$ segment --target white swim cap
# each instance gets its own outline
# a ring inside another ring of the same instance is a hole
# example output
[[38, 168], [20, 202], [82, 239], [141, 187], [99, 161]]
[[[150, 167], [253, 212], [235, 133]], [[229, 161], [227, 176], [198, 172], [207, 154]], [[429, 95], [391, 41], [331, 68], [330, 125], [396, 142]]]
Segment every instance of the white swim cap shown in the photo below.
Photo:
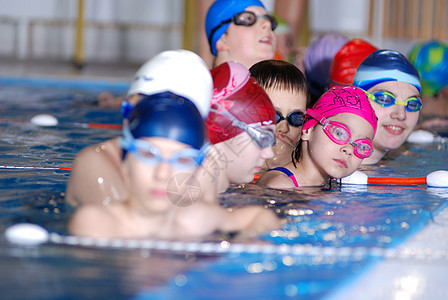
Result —
[[210, 103], [213, 92], [213, 83], [210, 71], [205, 63], [196, 53], [187, 50], [180, 49], [164, 51], [158, 54], [141, 66], [134, 76], [128, 91], [128, 96], [139, 94], [150, 95], [168, 91], [184, 97], [190, 100], [194, 103], [204, 119], [207, 117], [210, 109]]

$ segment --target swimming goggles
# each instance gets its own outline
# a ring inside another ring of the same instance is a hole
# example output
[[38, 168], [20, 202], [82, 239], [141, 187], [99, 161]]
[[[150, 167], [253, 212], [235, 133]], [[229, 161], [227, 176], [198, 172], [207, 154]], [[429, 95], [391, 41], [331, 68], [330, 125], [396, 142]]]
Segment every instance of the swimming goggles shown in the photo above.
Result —
[[257, 145], [259, 148], [263, 149], [275, 145], [276, 139], [275, 141], [275, 136], [274, 132], [260, 128], [256, 128], [252, 127], [245, 123], [239, 120], [229, 112], [223, 108], [220, 110], [218, 110], [211, 108], [211, 111], [224, 116], [228, 118], [228, 119], [232, 121], [232, 125], [243, 130], [247, 132], [248, 134]]
[[245, 26], [251, 26], [255, 24], [258, 18], [266, 18], [269, 22], [270, 20], [272, 32], [273, 31], [277, 28], [278, 24], [278, 23], [277, 19], [273, 16], [266, 14], [268, 15], [256, 15], [255, 13], [248, 11], [243, 11], [243, 12], [235, 14], [230, 18], [226, 20], [224, 20], [219, 24], [211, 30], [211, 32], [209, 36], [209, 40], [211, 41], [214, 34], [218, 29], [227, 24], [232, 22], [236, 25]]
[[414, 96], [409, 98], [405, 101], [397, 101], [395, 97], [392, 93], [385, 91], [379, 91], [372, 94], [368, 93], [366, 93], [369, 99], [372, 100], [378, 104], [383, 107], [389, 107], [395, 104], [401, 105], [405, 107], [405, 109], [409, 112], [415, 112], [419, 111], [422, 107], [422, 103], [420, 99]]
[[298, 127], [303, 125], [305, 117], [305, 114], [301, 111], [294, 111], [288, 114], [287, 117], [284, 117], [281, 112], [280, 112], [276, 110], [276, 122], [277, 124], [283, 120], [287, 120], [288, 124], [294, 127]]
[[311, 117], [317, 120], [323, 126], [323, 130], [328, 137], [335, 143], [340, 145], [344, 145], [348, 143], [354, 147], [354, 152], [355, 156], [361, 159], [370, 157], [373, 152], [373, 145], [369, 140], [365, 139], [360, 139], [353, 141], [351, 139], [351, 133], [347, 126], [341, 123], [334, 121], [330, 121], [317, 112], [311, 109], [307, 109], [307, 114]]
[[202, 162], [205, 155], [204, 151], [190, 148], [178, 152], [174, 154], [169, 158], [163, 157], [159, 148], [146, 141], [135, 139], [127, 125], [123, 129], [123, 136], [120, 140], [120, 144], [122, 148], [132, 153], [137, 159], [146, 164], [151, 166], [165, 162], [169, 164], [174, 168], [178, 170], [183, 170], [198, 167]]

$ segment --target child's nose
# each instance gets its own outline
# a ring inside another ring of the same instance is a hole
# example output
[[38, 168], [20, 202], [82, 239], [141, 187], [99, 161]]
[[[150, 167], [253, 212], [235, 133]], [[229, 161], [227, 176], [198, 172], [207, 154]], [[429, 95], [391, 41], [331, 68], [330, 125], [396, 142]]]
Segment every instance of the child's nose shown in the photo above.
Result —
[[350, 156], [352, 156], [354, 152], [354, 146], [349, 143], [346, 144], [341, 147], [341, 151], [347, 155]]
[[260, 20], [262, 23], [262, 27], [264, 28], [269, 27], [271, 29], [272, 27], [271, 22], [267, 19], [263, 17], [259, 17], [258, 20]]
[[286, 120], [283, 120], [278, 123], [277, 122], [276, 129], [277, 132], [286, 133], [290, 131], [289, 126]]
[[165, 162], [161, 162], [156, 166], [155, 178], [156, 179], [160, 181], [165, 181], [169, 180], [173, 173], [173, 168], [170, 163], [163, 161]]
[[389, 109], [393, 110], [391, 112], [391, 117], [398, 120], [403, 121], [406, 119], [406, 111], [404, 106], [402, 105], [395, 104]]

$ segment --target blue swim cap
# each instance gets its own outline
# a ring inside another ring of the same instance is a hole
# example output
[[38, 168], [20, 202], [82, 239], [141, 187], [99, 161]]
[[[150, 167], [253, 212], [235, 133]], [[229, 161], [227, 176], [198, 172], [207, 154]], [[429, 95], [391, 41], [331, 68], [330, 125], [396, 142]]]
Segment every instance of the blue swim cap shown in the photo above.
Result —
[[208, 11], [206, 17], [205, 24], [205, 28], [207, 37], [210, 47], [212, 53], [215, 57], [217, 55], [216, 44], [222, 35], [226, 32], [228, 27], [229, 27], [230, 23], [224, 25], [214, 32], [213, 36], [210, 38], [211, 31], [222, 23], [220, 22], [227, 20], [231, 18], [236, 14], [243, 12], [247, 7], [254, 6], [259, 6], [265, 8], [261, 1], [257, 0], [216, 0], [211, 6]]
[[354, 86], [359, 87], [367, 91], [370, 88], [380, 83], [390, 81], [399, 81], [408, 83], [414, 86], [421, 92], [421, 87], [419, 74], [415, 67], [413, 66], [405, 56], [398, 52], [393, 50], [383, 50], [374, 51], [361, 63], [356, 72], [354, 80]]
[[419, 72], [421, 77], [422, 91], [422, 95], [435, 95], [446, 86], [448, 85], [448, 45], [435, 40], [433, 40], [426, 42], [417, 44], [410, 50], [409, 59], [414, 65]]
[[129, 127], [132, 134], [135, 139], [146, 137], [162, 137], [178, 141], [191, 146], [196, 149], [200, 149], [203, 145], [206, 139], [204, 120], [193, 102], [188, 99], [170, 92], [164, 92], [162, 93], [146, 96], [140, 100], [133, 110], [130, 117]]

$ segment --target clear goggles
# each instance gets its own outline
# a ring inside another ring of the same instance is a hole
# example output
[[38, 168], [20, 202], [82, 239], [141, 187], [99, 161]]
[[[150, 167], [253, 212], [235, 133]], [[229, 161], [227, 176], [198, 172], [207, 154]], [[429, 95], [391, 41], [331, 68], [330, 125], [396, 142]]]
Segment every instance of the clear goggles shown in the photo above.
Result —
[[273, 31], [277, 28], [278, 24], [277, 20], [274, 16], [270, 15], [256, 15], [255, 13], [248, 11], [243, 11], [243, 12], [236, 14], [230, 18], [226, 20], [224, 20], [219, 24], [215, 27], [212, 30], [209, 36], [209, 40], [211, 41], [214, 34], [218, 29], [227, 24], [232, 22], [236, 25], [245, 26], [251, 26], [255, 24], [258, 18], [266, 18], [269, 22], [270, 20], [272, 32]]
[[406, 111], [411, 112], [415, 112], [419, 111], [422, 107], [422, 103], [420, 99], [414, 96], [409, 98], [405, 101], [397, 101], [395, 97], [392, 93], [385, 91], [379, 91], [372, 94], [368, 93], [366, 93], [371, 101], [372, 100], [378, 104], [383, 107], [389, 107], [395, 104], [401, 105], [405, 107]]
[[309, 116], [317, 120], [323, 126], [323, 130], [328, 137], [335, 143], [341, 145], [349, 144], [348, 143], [354, 147], [354, 155], [360, 159], [364, 159], [370, 157], [373, 152], [373, 145], [369, 140], [365, 139], [360, 139], [353, 141], [351, 139], [351, 133], [347, 126], [341, 123], [334, 121], [330, 121], [315, 111], [308, 109], [307, 112]]
[[282, 114], [282, 113], [276, 110], [276, 122], [277, 124], [283, 120], [285, 120], [289, 123], [288, 124], [294, 127], [298, 127], [304, 125], [305, 115], [302, 111], [294, 111], [290, 113], [285, 117]]
[[224, 116], [228, 118], [228, 119], [232, 121], [232, 126], [239, 128], [243, 130], [248, 133], [248, 134], [257, 145], [259, 148], [263, 149], [275, 145], [276, 140], [275, 139], [275, 134], [273, 131], [260, 128], [256, 128], [252, 127], [245, 123], [239, 120], [229, 112], [223, 108], [220, 110], [218, 110], [211, 108], [211, 111]]
[[146, 141], [134, 138], [128, 126], [123, 127], [123, 136], [120, 140], [121, 147], [134, 155], [140, 161], [148, 165], [156, 165], [164, 162], [169, 164], [174, 168], [178, 170], [184, 170], [197, 167], [201, 164], [204, 158], [205, 154], [203, 150], [193, 149], [191, 148], [180, 151], [174, 154], [169, 158], [163, 157], [159, 148]]

